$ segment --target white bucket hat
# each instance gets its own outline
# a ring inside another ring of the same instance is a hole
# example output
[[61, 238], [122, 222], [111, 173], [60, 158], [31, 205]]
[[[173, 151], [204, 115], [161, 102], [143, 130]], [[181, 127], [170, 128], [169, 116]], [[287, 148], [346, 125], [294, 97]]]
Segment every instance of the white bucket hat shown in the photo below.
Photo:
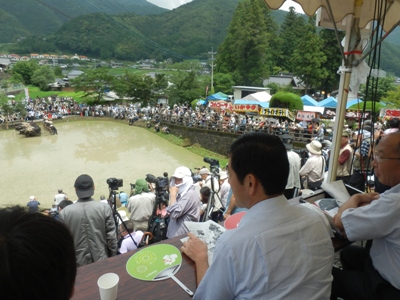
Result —
[[306, 147], [310, 153], [319, 155], [321, 154], [321, 150], [322, 146], [320, 142], [315, 140], [314, 140], [310, 142], [312, 143], [307, 144]]

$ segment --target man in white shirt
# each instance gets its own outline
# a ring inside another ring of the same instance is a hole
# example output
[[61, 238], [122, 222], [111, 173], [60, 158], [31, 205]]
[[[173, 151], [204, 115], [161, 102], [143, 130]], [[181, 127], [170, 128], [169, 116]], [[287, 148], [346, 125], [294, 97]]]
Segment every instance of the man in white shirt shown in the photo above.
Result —
[[288, 180], [286, 185], [284, 194], [287, 199], [291, 199], [294, 197], [296, 197], [301, 185], [300, 182], [300, 178], [299, 173], [301, 165], [301, 160], [299, 155], [293, 151], [292, 152], [293, 146], [293, 137], [287, 133], [282, 136], [282, 141], [284, 144], [286, 149], [289, 162], [289, 173]]
[[330, 237], [318, 214], [311, 210], [298, 204], [290, 204], [283, 194], [286, 186], [289, 170], [289, 164], [285, 148], [279, 137], [260, 133], [250, 133], [241, 136], [232, 143], [229, 152], [228, 174], [231, 186], [236, 199], [237, 206], [249, 208], [236, 229], [224, 232], [217, 241], [214, 252], [212, 264], [208, 265], [207, 245], [190, 232], [188, 241], [184, 242], [181, 250], [195, 262], [198, 287], [193, 299], [327, 299], [329, 299], [332, 279], [331, 272], [334, 251]]
[[219, 175], [221, 189], [220, 190], [220, 197], [223, 207], [226, 207], [228, 197], [230, 189], [230, 184], [229, 184], [227, 172], [223, 171], [221, 171]]

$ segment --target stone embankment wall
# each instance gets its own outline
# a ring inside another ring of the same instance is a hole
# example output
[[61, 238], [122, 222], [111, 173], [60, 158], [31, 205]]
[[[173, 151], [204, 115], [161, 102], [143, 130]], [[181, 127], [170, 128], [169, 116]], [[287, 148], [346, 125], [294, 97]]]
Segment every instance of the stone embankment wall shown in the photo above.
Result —
[[241, 135], [230, 133], [214, 131], [211, 131], [204, 129], [171, 125], [169, 124], [170, 131], [173, 135], [188, 139], [190, 142], [190, 144], [199, 144], [201, 147], [220, 154], [226, 156], [228, 151], [229, 147], [234, 140]]

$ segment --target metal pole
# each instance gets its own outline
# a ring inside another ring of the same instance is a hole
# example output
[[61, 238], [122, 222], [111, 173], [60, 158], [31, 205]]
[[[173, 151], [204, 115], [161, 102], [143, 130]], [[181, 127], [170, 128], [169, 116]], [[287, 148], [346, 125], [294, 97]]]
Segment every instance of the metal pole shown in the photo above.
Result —
[[[336, 180], [337, 167], [340, 149], [341, 140], [341, 136], [343, 128], [345, 116], [348, 93], [351, 74], [351, 66], [347, 58], [342, 60], [342, 65], [340, 69], [341, 74], [340, 81], [338, 99], [336, 112], [335, 121], [333, 129], [333, 140], [331, 151], [331, 156], [329, 162], [328, 176], [327, 181], [331, 182]], [[346, 22], [346, 34], [345, 39], [344, 52], [348, 52], [350, 43], [351, 36], [352, 22], [352, 16], [348, 15]]]

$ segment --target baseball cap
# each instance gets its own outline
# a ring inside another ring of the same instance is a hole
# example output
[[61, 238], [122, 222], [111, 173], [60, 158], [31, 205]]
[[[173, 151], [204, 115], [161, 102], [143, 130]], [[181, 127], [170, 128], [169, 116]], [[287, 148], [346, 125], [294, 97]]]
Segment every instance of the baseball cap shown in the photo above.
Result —
[[342, 133], [342, 137], [349, 137], [350, 136], [348, 131], [343, 131]]
[[172, 176], [173, 177], [178, 178], [191, 177], [191, 172], [189, 168], [182, 166], [177, 168]]
[[74, 186], [76, 190], [76, 193], [79, 198], [87, 198], [93, 196], [94, 192], [94, 184], [93, 180], [90, 175], [85, 174], [81, 174], [76, 180]]

